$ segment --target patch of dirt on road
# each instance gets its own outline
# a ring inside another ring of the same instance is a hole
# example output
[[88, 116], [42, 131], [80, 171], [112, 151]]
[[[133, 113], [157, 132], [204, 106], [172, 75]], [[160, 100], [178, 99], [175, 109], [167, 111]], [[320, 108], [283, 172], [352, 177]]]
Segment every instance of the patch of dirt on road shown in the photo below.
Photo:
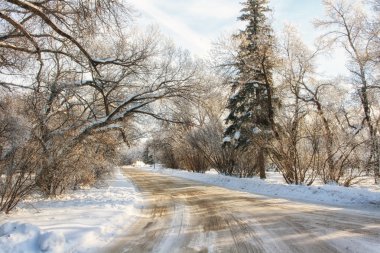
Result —
[[205, 221], [203, 225], [203, 229], [205, 232], [212, 231], [216, 231], [225, 229], [227, 226], [227, 225], [223, 217], [217, 215], [213, 215], [205, 218]]
[[136, 185], [144, 197], [144, 201], [141, 218], [125, 233], [102, 252], [160, 252], [164, 253], [189, 252], [306, 252], [314, 253], [337, 252], [353, 252], [374, 253], [380, 249], [380, 215], [357, 213], [350, 213], [343, 210], [276, 199], [271, 199], [233, 191], [213, 186], [204, 185], [191, 181], [145, 171], [136, 168], [126, 167], [124, 172]]

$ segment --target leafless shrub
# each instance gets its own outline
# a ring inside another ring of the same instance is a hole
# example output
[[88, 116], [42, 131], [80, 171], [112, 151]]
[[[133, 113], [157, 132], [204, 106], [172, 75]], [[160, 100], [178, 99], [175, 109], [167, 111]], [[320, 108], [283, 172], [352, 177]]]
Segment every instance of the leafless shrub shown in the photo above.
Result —
[[[52, 1], [30, 1], [9, 0], [0, 2], [0, 87], [14, 96], [20, 89], [24, 97], [20, 100], [24, 106], [23, 119], [28, 127], [27, 140], [14, 147], [11, 152], [6, 142], [0, 142], [1, 166], [1, 178], [5, 182], [2, 186], [4, 202], [15, 191], [13, 186], [21, 182], [39, 189], [44, 195], [54, 196], [70, 189], [75, 189], [83, 185], [92, 185], [110, 172], [111, 164], [119, 164], [117, 146], [123, 143], [128, 144], [133, 141], [130, 134], [137, 115], [148, 116], [158, 120], [176, 122], [172, 115], [163, 113], [172, 99], [177, 98], [191, 97], [198, 78], [196, 74], [198, 67], [189, 54], [176, 48], [172, 43], [162, 37], [157, 30], [141, 31], [128, 27], [130, 19], [130, 8], [122, 1], [101, 0], [97, 1]], [[9, 135], [12, 131], [7, 130], [1, 134], [10, 143], [12, 139]], [[0, 119], [1, 124], [12, 119], [7, 115]], [[18, 195], [23, 196], [28, 192], [21, 191]], [[11, 203], [18, 203], [18, 198]]]
[[35, 188], [35, 183], [34, 179], [35, 171], [39, 164], [38, 158], [38, 150], [37, 146], [30, 137], [30, 132], [24, 116], [20, 112], [20, 108], [19, 101], [14, 97], [2, 97], [0, 104], [0, 198], [0, 211], [8, 213], [26, 196], [32, 192]]

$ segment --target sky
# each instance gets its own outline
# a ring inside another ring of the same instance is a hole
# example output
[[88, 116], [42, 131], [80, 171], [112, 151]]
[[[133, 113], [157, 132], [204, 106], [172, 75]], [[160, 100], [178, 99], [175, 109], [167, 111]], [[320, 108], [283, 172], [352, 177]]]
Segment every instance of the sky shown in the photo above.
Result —
[[[207, 55], [212, 47], [212, 43], [224, 34], [230, 34], [237, 31], [243, 24], [236, 19], [240, 14], [242, 0], [128, 0], [140, 14], [138, 22], [146, 24], [154, 24], [159, 26], [163, 34], [173, 39], [176, 44], [184, 49], [188, 49], [195, 55], [202, 57]], [[324, 8], [321, 0], [272, 0], [269, 5], [273, 11], [273, 27], [276, 33], [280, 33], [285, 24], [290, 23], [297, 27], [303, 39], [309, 46], [313, 46], [313, 42], [319, 33], [314, 27], [312, 23], [315, 19], [324, 17]], [[325, 69], [330, 72], [333, 67], [335, 73], [336, 66], [341, 66], [344, 68], [343, 58], [339, 54], [332, 57], [341, 62], [341, 65], [328, 59], [325, 62]]]

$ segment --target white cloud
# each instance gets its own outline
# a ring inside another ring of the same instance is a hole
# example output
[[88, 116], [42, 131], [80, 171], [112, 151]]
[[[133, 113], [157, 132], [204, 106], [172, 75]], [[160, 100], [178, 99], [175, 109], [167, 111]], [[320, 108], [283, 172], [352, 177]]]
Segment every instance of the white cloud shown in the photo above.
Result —
[[[231, 33], [239, 28], [239, 23], [236, 18], [240, 15], [241, 4], [242, 0], [140, 0], [129, 0], [142, 14], [142, 18], [141, 22], [158, 24], [163, 32], [165, 34], [173, 39], [175, 43], [183, 48], [188, 49], [197, 56], [206, 56], [211, 48], [212, 42], [216, 40], [222, 33], [226, 32]], [[322, 18], [324, 11], [321, 1], [317, 0], [299, 1], [301, 0], [271, 0], [270, 5], [273, 10], [273, 25], [276, 32], [280, 33], [285, 23], [291, 23], [297, 27], [301, 36], [309, 46], [313, 46], [314, 40], [318, 36], [318, 32], [313, 26], [312, 22], [317, 18]], [[320, 62], [320, 71], [326, 73], [342, 73], [345, 59], [341, 52], [337, 52], [330, 57], [321, 57]]]
[[210, 0], [206, 1], [202, 0], [198, 0], [194, 1], [187, 1], [191, 3], [188, 10], [196, 15], [198, 15], [215, 19], [236, 19], [239, 12], [241, 8], [239, 1], [223, 0], [225, 1]]
[[166, 34], [182, 47], [188, 49], [197, 55], [204, 56], [208, 53], [211, 47], [212, 41], [216, 39], [224, 30], [229, 30], [237, 24], [236, 19], [239, 14], [240, 6], [239, 1], [223, 0], [208, 0], [207, 2], [203, 0], [185, 1], [170, 1], [140, 0], [130, 1], [141, 12], [145, 22], [157, 23]]

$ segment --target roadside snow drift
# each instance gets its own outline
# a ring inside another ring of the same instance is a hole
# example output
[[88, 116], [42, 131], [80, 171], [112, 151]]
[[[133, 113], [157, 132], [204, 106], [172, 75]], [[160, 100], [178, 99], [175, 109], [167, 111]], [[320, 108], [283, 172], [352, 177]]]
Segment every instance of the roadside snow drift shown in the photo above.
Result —
[[0, 251], [3, 252], [56, 252], [54, 253], [64, 252], [65, 236], [61, 233], [52, 231], [43, 233], [40, 228], [31, 224], [24, 223], [18, 222], [7, 222], [0, 226], [0, 243], [1, 247]]
[[0, 253], [38, 253], [42, 252], [57, 253], [75, 252], [76, 253], [93, 252], [109, 243], [114, 237], [126, 230], [136, 217], [136, 204], [140, 199], [138, 194], [130, 181], [125, 178], [118, 170], [114, 179], [107, 181], [108, 187], [97, 189], [80, 190], [63, 196], [58, 199], [31, 199], [24, 201], [16, 211], [10, 215], [3, 217], [0, 216]]
[[239, 191], [279, 198], [283, 198], [296, 201], [345, 207], [357, 209], [367, 209], [376, 211], [380, 211], [380, 190], [377, 189], [346, 187], [335, 185], [315, 185], [311, 186], [299, 185], [289, 185], [283, 182], [281, 177], [276, 173], [268, 173], [268, 177], [265, 181], [258, 178], [239, 178], [217, 174], [217, 172], [204, 174], [200, 173], [194, 173], [181, 170], [169, 169], [162, 168], [158, 166], [154, 169], [148, 166], [139, 164], [139, 167], [147, 170], [200, 182]]

